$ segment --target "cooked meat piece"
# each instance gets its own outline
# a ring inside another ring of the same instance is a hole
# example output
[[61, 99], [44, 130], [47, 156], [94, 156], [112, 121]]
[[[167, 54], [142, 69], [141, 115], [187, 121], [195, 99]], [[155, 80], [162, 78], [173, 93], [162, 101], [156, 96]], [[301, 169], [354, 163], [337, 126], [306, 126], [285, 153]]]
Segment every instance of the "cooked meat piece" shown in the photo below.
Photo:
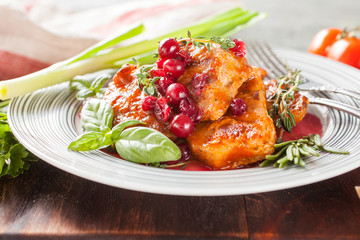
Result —
[[[300, 122], [305, 116], [309, 102], [308, 98], [307, 97], [302, 95], [298, 92], [294, 92], [294, 99], [289, 102], [288, 107], [290, 111], [294, 116], [295, 120], [295, 122]], [[271, 109], [274, 101], [271, 97], [276, 93], [278, 85], [277, 86], [277, 82], [276, 78], [265, 82], [266, 93], [267, 103], [267, 107], [268, 111]]]
[[260, 67], [256, 66], [252, 66], [253, 72], [253, 73], [257, 75], [262, 79], [264, 79], [267, 75], [267, 71], [264, 69]]
[[200, 48], [192, 46], [189, 47], [188, 51], [192, 59], [191, 64], [186, 68], [185, 72], [177, 81], [186, 85], [192, 97], [202, 113], [202, 121], [211, 120], [217, 120], [225, 114], [231, 102], [234, 98], [240, 86], [248, 79], [252, 76], [252, 70], [244, 57], [236, 57], [231, 51], [227, 51], [221, 48], [219, 44], [213, 43], [210, 52], [205, 48]]
[[203, 162], [215, 169], [228, 169], [237, 168], [240, 166], [247, 165], [264, 159], [266, 155], [274, 153], [274, 145], [276, 141], [276, 134], [275, 127], [272, 120], [267, 113], [264, 83], [260, 77], [256, 76], [246, 81], [240, 88], [235, 98], [241, 98], [247, 103], [247, 111], [242, 115], [234, 117], [229, 110], [224, 117], [216, 121], [203, 122], [198, 124], [193, 134], [187, 138], [194, 156]]
[[142, 109], [142, 103], [145, 96], [143, 92], [138, 88], [138, 83], [136, 78], [137, 68], [135, 65], [125, 64], [117, 73], [114, 78], [114, 81], [110, 83], [108, 88], [105, 94], [104, 99], [110, 102], [113, 108], [114, 112], [114, 125], [124, 121], [133, 119], [145, 122], [147, 127], [153, 128], [160, 131], [173, 140], [178, 139], [170, 130], [169, 124], [161, 122], [157, 119], [153, 112], [147, 112]]
[[[294, 96], [294, 100], [291, 101], [288, 105], [289, 108], [295, 119], [295, 122], [300, 122], [305, 116], [309, 102], [308, 98], [307, 97], [302, 95], [298, 92], [295, 92]], [[270, 111], [272, 107], [274, 101], [272, 97], [275, 93], [278, 87], [276, 79], [270, 79], [272, 80], [265, 81], [266, 96], [267, 102], [267, 107], [268, 111]], [[259, 76], [263, 79], [266, 77], [267, 73], [265, 69], [259, 67], [255, 67], [253, 66], [254, 73]]]

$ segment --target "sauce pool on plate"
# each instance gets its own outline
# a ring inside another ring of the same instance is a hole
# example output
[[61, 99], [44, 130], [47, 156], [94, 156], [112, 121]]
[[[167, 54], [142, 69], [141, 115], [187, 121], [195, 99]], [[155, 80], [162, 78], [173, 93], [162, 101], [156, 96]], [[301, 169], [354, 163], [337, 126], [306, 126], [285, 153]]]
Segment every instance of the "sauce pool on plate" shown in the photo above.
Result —
[[[310, 134], [319, 134], [321, 137], [323, 134], [322, 125], [320, 119], [316, 116], [312, 114], [307, 113], [300, 123], [299, 121], [293, 129], [291, 133], [285, 132], [283, 134], [283, 141], [287, 141], [299, 139]], [[194, 159], [191, 159], [187, 164], [183, 166], [179, 166], [171, 168], [166, 168], [172, 170], [197, 171], [213, 171], [213, 169]], [[105, 152], [113, 156], [121, 159], [116, 152], [111, 152], [107, 150], [102, 150]], [[255, 167], [259, 165], [259, 163], [255, 163], [248, 166], [244, 166], [243, 168]]]
[[[316, 116], [312, 114], [308, 113], [307, 113], [303, 119], [299, 122], [296, 125], [293, 129], [291, 133], [285, 132], [283, 134], [283, 141], [287, 141], [299, 139], [310, 134], [319, 134], [321, 137], [323, 134], [322, 125], [320, 119]], [[168, 169], [178, 170], [193, 171], [211, 171], [213, 170], [209, 167], [203, 164], [198, 161], [194, 160], [191, 159], [189, 163], [185, 166], [181, 167], [169, 168]], [[248, 166], [244, 166], [243, 168], [257, 167], [260, 163], [255, 163]]]
[[316, 116], [312, 114], [308, 113], [307, 113], [303, 119], [300, 122], [296, 123], [296, 125], [293, 129], [291, 133], [285, 132], [283, 134], [283, 141], [285, 141], [296, 140], [301, 138], [310, 134], [319, 134], [321, 137], [323, 134], [322, 125], [320, 119]]

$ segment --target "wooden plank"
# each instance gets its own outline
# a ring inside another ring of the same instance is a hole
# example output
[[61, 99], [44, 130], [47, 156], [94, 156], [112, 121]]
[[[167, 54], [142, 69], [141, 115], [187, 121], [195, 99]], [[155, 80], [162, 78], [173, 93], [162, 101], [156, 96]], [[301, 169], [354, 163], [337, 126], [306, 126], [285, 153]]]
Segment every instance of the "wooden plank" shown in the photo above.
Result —
[[250, 239], [360, 239], [360, 201], [356, 194], [354, 186], [360, 184], [360, 170], [358, 169], [338, 177], [314, 184], [293, 189], [260, 194], [249, 195], [245, 197]]
[[152, 239], [165, 239], [170, 236], [182, 238], [206, 237], [224, 239], [248, 239], [245, 211], [244, 197], [240, 196], [224, 197], [194, 197], [172, 196], [143, 193], [110, 187], [77, 177], [57, 169], [44, 162], [40, 161], [33, 164], [29, 171], [15, 179], [0, 179], [0, 190], [1, 194], [0, 207], [0, 235], [9, 237], [26, 236], [35, 238], [48, 236], [52, 238], [70, 236], [75, 238], [106, 237], [124, 236], [131, 237], [152, 237]]

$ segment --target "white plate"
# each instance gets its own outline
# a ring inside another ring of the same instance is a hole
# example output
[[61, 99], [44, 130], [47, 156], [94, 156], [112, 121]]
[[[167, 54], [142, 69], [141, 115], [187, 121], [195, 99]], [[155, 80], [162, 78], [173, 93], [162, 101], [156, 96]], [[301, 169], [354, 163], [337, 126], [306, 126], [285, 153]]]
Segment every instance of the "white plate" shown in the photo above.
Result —
[[[254, 168], [224, 171], [199, 172], [159, 169], [140, 165], [115, 158], [100, 151], [85, 152], [74, 152], [67, 150], [67, 146], [78, 134], [78, 120], [77, 116], [81, 103], [75, 99], [74, 93], [69, 91], [66, 83], [38, 91], [31, 94], [13, 99], [9, 108], [9, 123], [13, 132], [20, 142], [29, 150], [43, 160], [63, 170], [90, 180], [121, 188], [154, 193], [177, 195], [196, 195], [200, 196], [249, 194], [290, 188], [320, 181], [348, 172], [360, 166], [360, 120], [341, 112], [323, 107], [310, 107], [311, 111], [320, 117], [324, 125], [324, 133], [323, 140], [326, 145], [340, 148], [350, 151], [351, 155], [322, 154], [320, 158], [308, 158], [306, 167], [292, 167], [282, 170], [269, 167], [263, 168]], [[275, 50], [281, 58], [286, 59], [289, 67], [303, 69], [303, 75], [313, 82], [360, 90], [360, 71], [356, 69], [324, 58], [290, 50]], [[360, 107], [360, 102], [344, 96], [329, 95], [329, 97]]]

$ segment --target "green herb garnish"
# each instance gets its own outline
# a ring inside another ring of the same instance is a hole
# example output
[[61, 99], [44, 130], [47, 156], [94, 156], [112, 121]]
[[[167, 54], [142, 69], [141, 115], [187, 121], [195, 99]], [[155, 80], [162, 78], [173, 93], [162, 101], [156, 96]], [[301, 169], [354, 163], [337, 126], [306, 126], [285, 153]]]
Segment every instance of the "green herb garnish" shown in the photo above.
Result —
[[83, 100], [90, 97], [103, 98], [105, 90], [104, 86], [108, 79], [112, 78], [112, 75], [108, 74], [101, 74], [91, 82], [88, 78], [84, 78], [83, 76], [77, 76], [73, 79], [70, 82], [70, 89], [78, 91], [76, 96], [78, 100]]
[[160, 79], [160, 77], [154, 77], [152, 78], [149, 71], [150, 70], [155, 66], [153, 65], [149, 65], [147, 66], [143, 66], [139, 67], [140, 73], [138, 73], [136, 74], [138, 82], [138, 86], [141, 91], [142, 91], [147, 95], [149, 95], [157, 97], [158, 95], [157, 89], [154, 83]]
[[267, 155], [265, 160], [260, 164], [261, 168], [271, 164], [275, 167], [283, 168], [289, 164], [293, 164], [303, 166], [306, 164], [304, 160], [307, 157], [311, 155], [316, 157], [320, 156], [319, 152], [321, 151], [330, 153], [341, 154], [348, 154], [350, 152], [339, 149], [328, 147], [322, 146], [320, 135], [317, 134], [313, 135], [309, 135], [301, 139], [284, 142], [279, 143], [274, 145], [275, 149], [275, 153], [272, 155]]
[[213, 36], [206, 40], [204, 36], [197, 36], [193, 39], [190, 31], [188, 31], [187, 36], [188, 34], [188, 38], [181, 38], [178, 40], [180, 44], [184, 45], [184, 46], [186, 50], [190, 43], [199, 48], [207, 47], [206, 48], [210, 53], [211, 49], [211, 43], [218, 43], [222, 49], [227, 50], [236, 46], [235, 42], [228, 38], [222, 38], [218, 36]]
[[157, 163], [178, 160], [181, 156], [181, 152], [177, 145], [164, 135], [155, 129], [144, 127], [133, 127], [137, 125], [145, 124], [136, 120], [130, 120], [120, 123], [113, 127], [112, 125], [113, 119], [113, 111], [110, 103], [104, 100], [96, 99], [92, 99], [86, 102], [81, 112], [81, 125], [85, 132], [79, 136], [69, 145], [68, 149], [75, 151], [87, 151], [105, 148], [109, 146], [115, 147], [116, 150], [121, 157], [126, 160], [138, 163]]
[[30, 166], [30, 162], [38, 160], [31, 154], [20, 144], [11, 131], [7, 121], [7, 105], [9, 104], [9, 100], [6, 101], [1, 101], [0, 104], [0, 177], [7, 175], [7, 176], [16, 177], [24, 172], [24, 170], [28, 170]]
[[277, 79], [277, 89], [275, 93], [270, 99], [274, 101], [272, 107], [269, 112], [269, 116], [273, 119], [277, 128], [282, 128], [289, 132], [291, 132], [294, 126], [296, 125], [294, 116], [289, 109], [288, 105], [290, 101], [294, 100], [294, 95], [298, 88], [299, 84], [303, 81], [300, 75], [300, 70], [290, 70], [287, 75], [282, 76]]

